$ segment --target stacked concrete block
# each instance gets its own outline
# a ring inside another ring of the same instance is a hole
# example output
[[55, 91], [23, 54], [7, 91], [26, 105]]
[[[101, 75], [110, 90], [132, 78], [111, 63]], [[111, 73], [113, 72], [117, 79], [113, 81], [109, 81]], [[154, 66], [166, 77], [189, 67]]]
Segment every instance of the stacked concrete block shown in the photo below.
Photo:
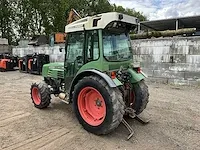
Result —
[[0, 38], [0, 53], [5, 53], [10, 52], [11, 47], [9, 46], [8, 41], [8, 40], [4, 38]]
[[132, 42], [134, 57], [133, 55], [134, 61], [140, 61], [143, 71], [147, 73], [149, 77], [163, 80], [170, 83], [178, 83], [182, 84], [197, 83], [200, 81], [200, 37], [176, 37], [172, 38], [159, 38], [155, 39], [133, 40]]
[[63, 44], [58, 44], [51, 47], [49, 45], [37, 46], [31, 46], [31, 45], [27, 47], [16, 47], [12, 49], [13, 56], [14, 55], [16, 55], [20, 57], [26, 56], [26, 55], [35, 53], [42, 54], [46, 54], [50, 56], [50, 62], [63, 62], [64, 60], [65, 54], [65, 50], [60, 51], [60, 47], [61, 48], [65, 49], [64, 48], [65, 45]]
[[53, 47], [51, 47], [51, 51], [52, 53], [50, 55], [50, 61], [53, 62], [64, 62], [65, 54], [65, 52], [64, 45], [60, 44], [62, 45], [56, 45]]
[[[199, 84], [200, 78], [200, 37], [173, 37], [171, 38], [157, 38], [153, 39], [133, 40], [132, 43], [133, 50], [133, 54], [134, 61], [141, 62], [142, 69], [147, 75], [153, 79], [158, 79], [164, 81], [168, 83], [178, 83], [182, 84], [197, 83]], [[64, 44], [58, 44], [51, 47], [49, 45], [37, 46], [19, 47], [13, 48], [13, 54], [22, 57], [28, 54], [38, 53], [50, 55], [50, 62], [63, 62], [65, 55]], [[64, 48], [61, 51], [60, 48]]]

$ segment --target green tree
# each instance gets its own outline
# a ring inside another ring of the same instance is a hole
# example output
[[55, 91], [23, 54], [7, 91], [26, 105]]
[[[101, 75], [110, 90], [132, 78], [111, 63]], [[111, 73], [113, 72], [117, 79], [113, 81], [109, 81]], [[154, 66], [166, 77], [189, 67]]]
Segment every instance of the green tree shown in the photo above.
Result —
[[84, 14], [83, 16], [89, 15], [100, 14], [98, 13], [103, 13], [107, 12], [112, 11], [112, 6], [109, 2], [108, 0], [84, 0], [83, 2], [85, 6], [83, 7], [84, 9]]
[[43, 34], [48, 35], [54, 32], [64, 32], [64, 28], [67, 23], [68, 14], [72, 8], [76, 9], [80, 14], [83, 17], [96, 14], [114, 11], [127, 14], [138, 18], [142, 21], [147, 19], [143, 14], [132, 9], [125, 8], [121, 6], [111, 5], [109, 0], [0, 0], [0, 36], [8, 39], [10, 44], [16, 41], [16, 37], [21, 38], [27, 38], [33, 35], [39, 34]]
[[137, 17], [140, 21], [144, 21], [148, 19], [147, 18], [144, 14], [143, 16], [143, 13], [135, 11], [134, 9], [126, 8], [125, 8], [121, 6], [116, 6], [114, 3], [113, 5], [113, 10], [117, 12], [126, 14], [132, 16]]
[[18, 10], [17, 13], [17, 17], [18, 31], [20, 38], [26, 38], [32, 35], [39, 34], [46, 34], [50, 32], [52, 27], [51, 26], [52, 19], [51, 10], [51, 0], [18, 0], [17, 6]]
[[14, 19], [15, 17], [14, 10], [15, 12], [14, 7], [12, 7], [15, 2], [16, 1], [8, 0], [1, 0], [0, 3], [0, 37], [5, 38], [7, 38], [9, 42], [9, 43], [13, 43], [14, 41]]

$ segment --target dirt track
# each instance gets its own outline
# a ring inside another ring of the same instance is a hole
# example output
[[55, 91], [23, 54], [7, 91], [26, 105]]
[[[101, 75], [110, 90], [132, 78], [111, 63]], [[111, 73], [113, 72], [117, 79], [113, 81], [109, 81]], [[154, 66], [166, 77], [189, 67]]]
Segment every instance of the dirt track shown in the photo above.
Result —
[[172, 149], [200, 149], [200, 88], [192, 87], [180, 87], [167, 85], [153, 84], [149, 84], [150, 96], [150, 102], [146, 110], [151, 120], [150, 124], [142, 125], [137, 120], [128, 120], [135, 132], [134, 137], [129, 141], [124, 140], [128, 134], [127, 130], [121, 125], [114, 131], [116, 132], [103, 136], [96, 136], [85, 131], [78, 122], [72, 110], [71, 105], [67, 105], [55, 98], [54, 97], [49, 108], [44, 110], [39, 110], [33, 107], [30, 97], [30, 87], [31, 83], [41, 81], [42, 77], [20, 73], [17, 71], [0, 73], [0, 149], [45, 149], [49, 150], [53, 149], [78, 150], [82, 149], [89, 150], [97, 150], [102, 149], [111, 150], [118, 149], [122, 150], [145, 149], [151, 150]]

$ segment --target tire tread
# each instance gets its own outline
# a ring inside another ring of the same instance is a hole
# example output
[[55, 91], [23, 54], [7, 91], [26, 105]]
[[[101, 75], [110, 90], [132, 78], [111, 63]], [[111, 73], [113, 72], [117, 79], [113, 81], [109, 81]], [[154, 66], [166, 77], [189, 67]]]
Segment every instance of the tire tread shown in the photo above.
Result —
[[[75, 90], [77, 89], [79, 84], [83, 82], [83, 81], [88, 79], [96, 81], [99, 84], [107, 91], [111, 101], [113, 110], [113, 114], [111, 123], [104, 128], [95, 132], [95, 133], [92, 131], [94, 134], [100, 135], [98, 134], [107, 134], [111, 132], [118, 127], [122, 120], [125, 112], [124, 110], [125, 104], [122, 97], [122, 94], [116, 86], [116, 88], [112, 88], [101, 78], [97, 76], [89, 76], [82, 78], [75, 86]], [[85, 125], [81, 123], [82, 122], [79, 122], [83, 125]], [[73, 96], [74, 98], [74, 95]]]
[[[50, 89], [49, 89], [47, 84], [43, 82], [42, 82], [38, 84], [36, 83], [32, 84], [31, 89], [31, 95], [32, 103], [33, 101], [35, 107], [40, 109], [47, 108], [51, 102]], [[39, 89], [41, 97], [41, 103], [38, 105], [35, 104], [32, 96], [32, 89], [33, 87], [37, 87]]]

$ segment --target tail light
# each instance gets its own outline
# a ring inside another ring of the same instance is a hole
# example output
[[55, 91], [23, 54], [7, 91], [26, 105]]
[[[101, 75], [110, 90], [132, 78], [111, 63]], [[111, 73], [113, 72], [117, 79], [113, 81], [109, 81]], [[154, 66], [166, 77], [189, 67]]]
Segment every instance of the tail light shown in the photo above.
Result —
[[112, 71], [114, 72], [111, 72], [111, 78], [114, 79], [116, 78], [116, 72]]
[[137, 73], [141, 73], [141, 71], [142, 71], [140, 67], [137, 68]]

